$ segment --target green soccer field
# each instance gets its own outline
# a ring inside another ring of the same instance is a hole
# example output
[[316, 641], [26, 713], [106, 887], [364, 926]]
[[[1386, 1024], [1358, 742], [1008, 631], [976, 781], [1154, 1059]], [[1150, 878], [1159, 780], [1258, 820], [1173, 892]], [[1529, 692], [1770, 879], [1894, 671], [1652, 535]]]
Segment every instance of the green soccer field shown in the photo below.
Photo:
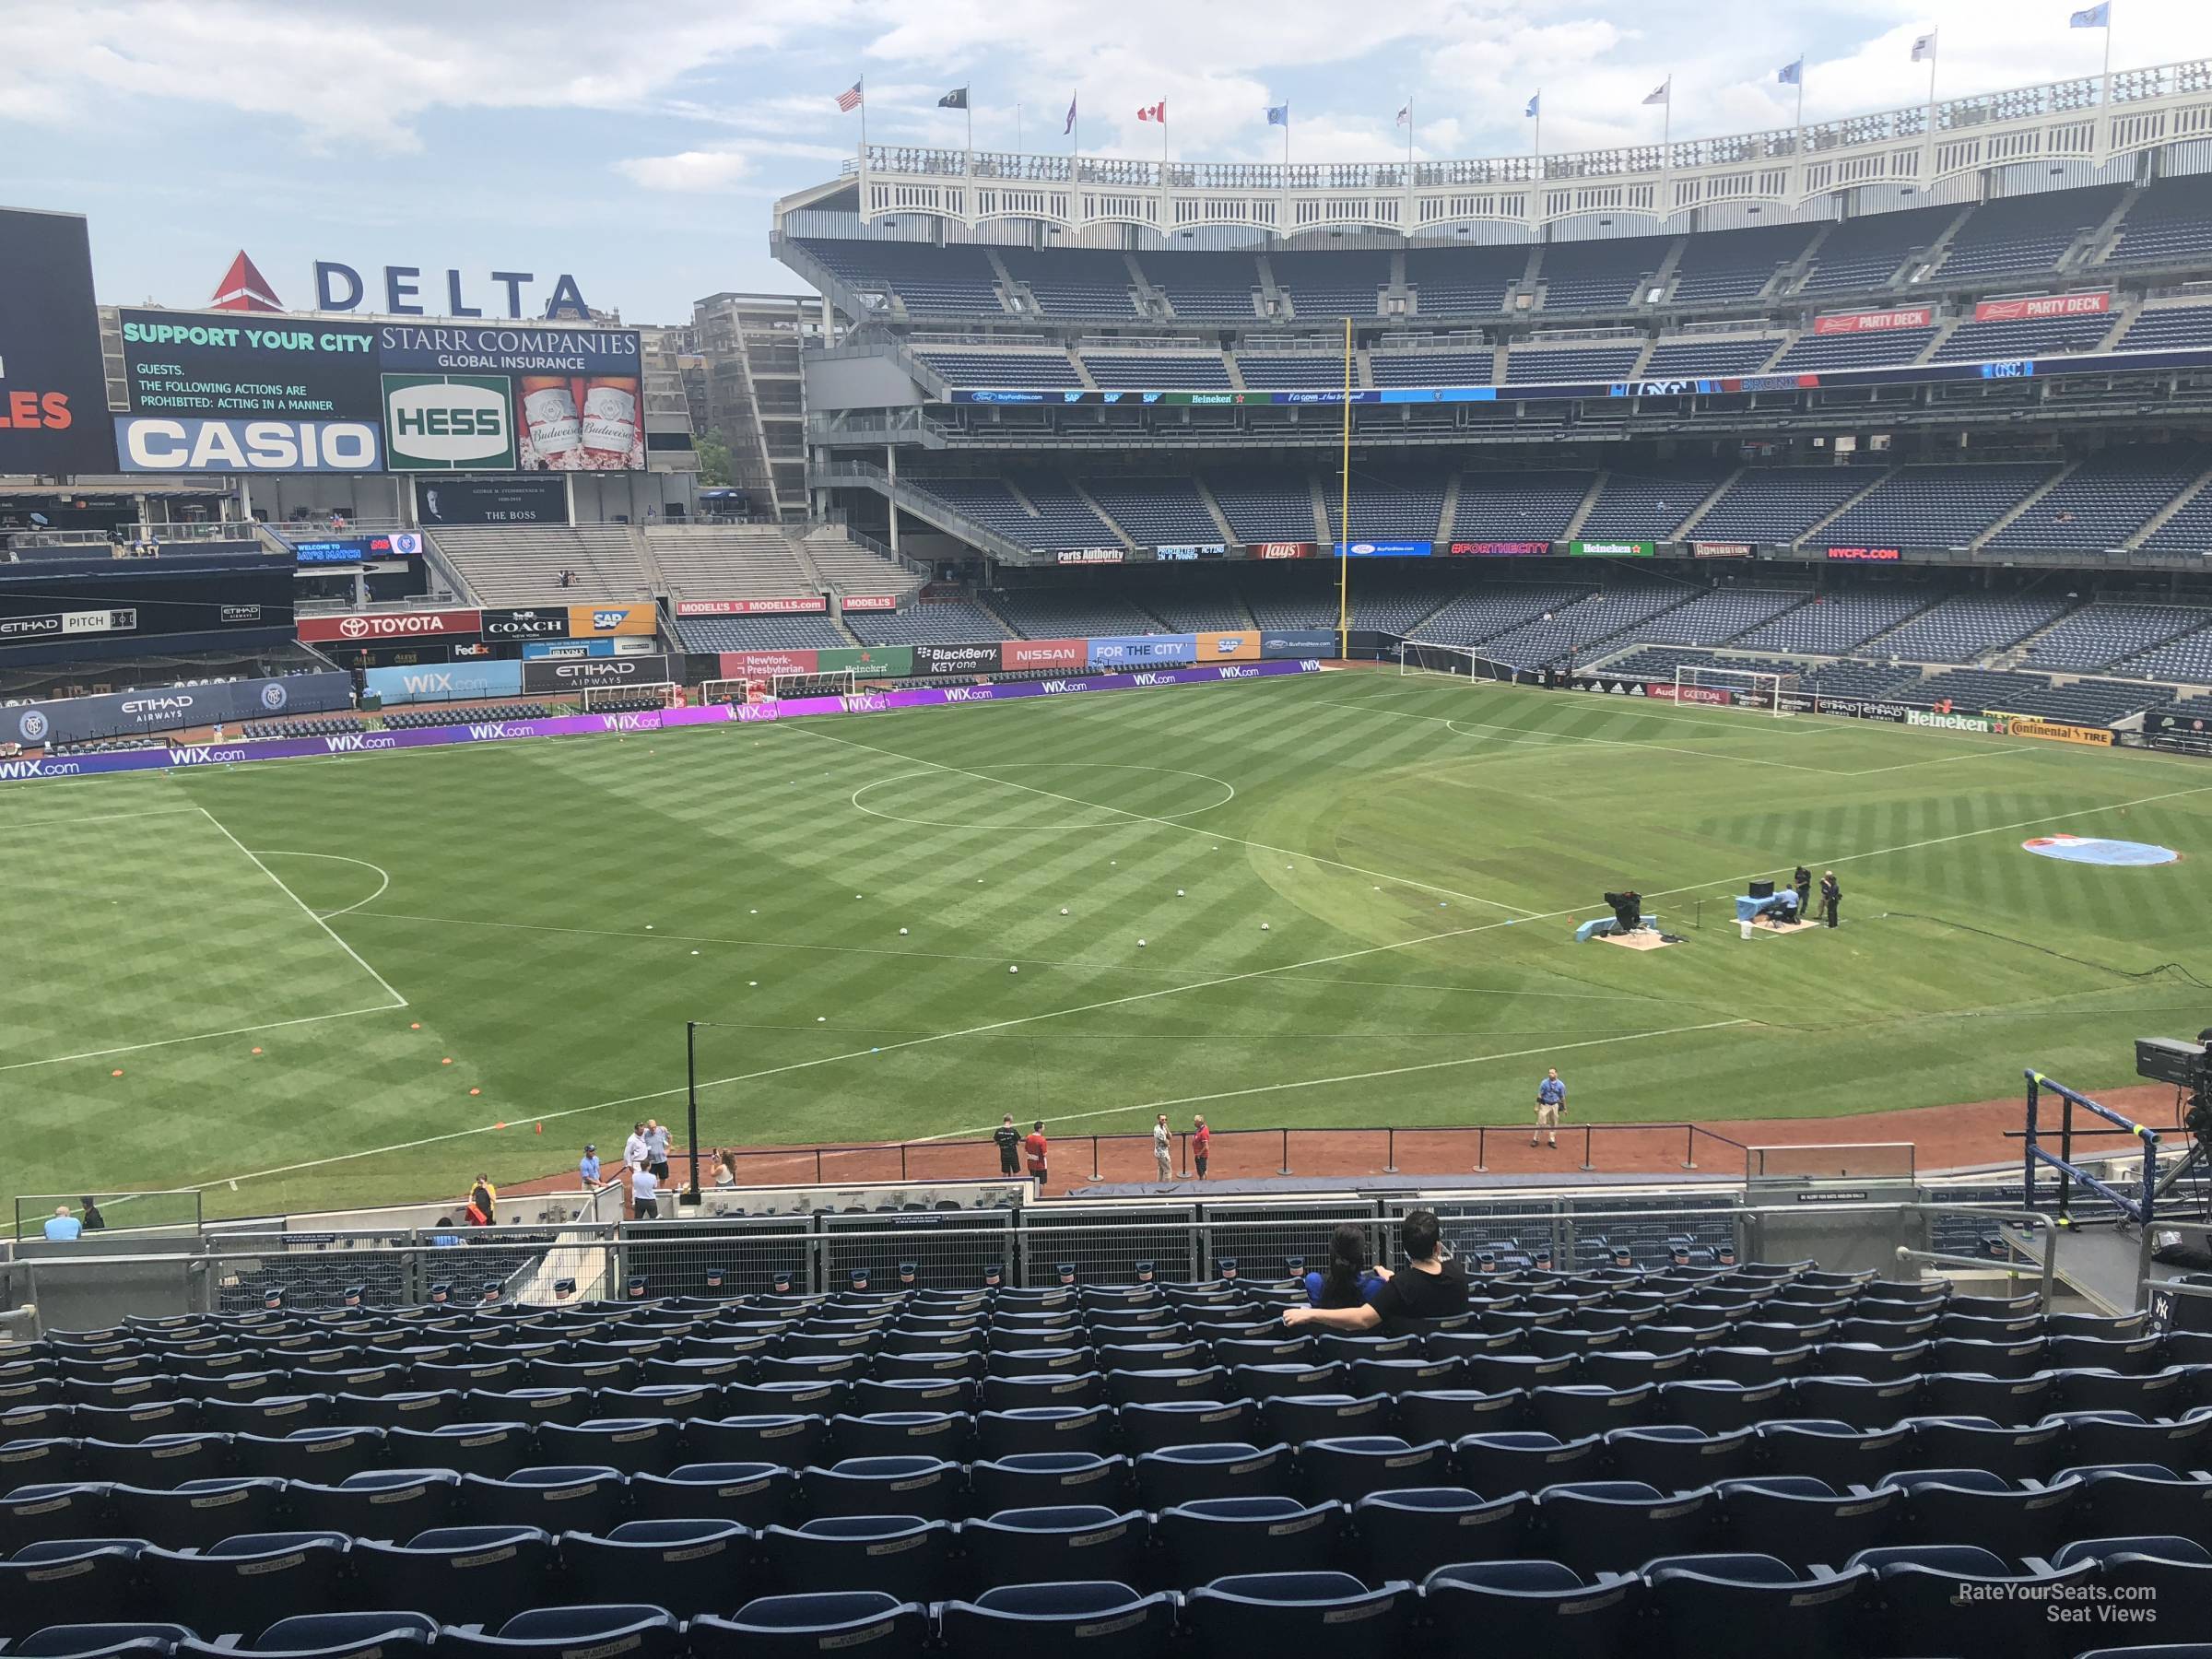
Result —
[[[451, 1195], [479, 1168], [504, 1182], [568, 1167], [587, 1138], [613, 1156], [636, 1116], [682, 1117], [685, 1019], [700, 1018], [704, 1140], [759, 1146], [982, 1131], [1006, 1111], [1080, 1130], [1141, 1130], [1159, 1108], [1229, 1129], [1261, 1124], [1524, 1123], [1534, 1080], [1555, 1055], [1583, 1115], [1608, 1121], [1841, 1114], [2006, 1096], [2030, 1061], [2086, 1088], [2129, 1079], [2132, 1037], [2205, 1024], [2202, 866], [2212, 849], [2212, 766], [2171, 757], [1823, 719], [1673, 708], [1382, 673], [1379, 672], [656, 735], [542, 741], [0, 788], [0, 937], [7, 941], [0, 1094], [18, 1192], [206, 1185], [210, 1215]], [[1799, 862], [1839, 872], [1844, 928], [1741, 941], [1728, 897]], [[1571, 942], [1572, 927], [1626, 883], [1688, 944], [1651, 954]], [[2022, 839], [2054, 830], [2160, 842], [2183, 863], [2103, 869], [2028, 855]]]

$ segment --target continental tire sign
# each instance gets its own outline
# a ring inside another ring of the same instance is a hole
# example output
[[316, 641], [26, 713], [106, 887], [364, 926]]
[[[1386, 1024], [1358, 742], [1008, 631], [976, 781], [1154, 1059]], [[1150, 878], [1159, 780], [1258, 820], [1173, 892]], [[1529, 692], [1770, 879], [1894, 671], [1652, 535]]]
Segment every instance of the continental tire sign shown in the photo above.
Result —
[[2087, 746], [2110, 747], [2115, 742], [2112, 730], [2022, 717], [2009, 717], [2007, 724], [2012, 735]]

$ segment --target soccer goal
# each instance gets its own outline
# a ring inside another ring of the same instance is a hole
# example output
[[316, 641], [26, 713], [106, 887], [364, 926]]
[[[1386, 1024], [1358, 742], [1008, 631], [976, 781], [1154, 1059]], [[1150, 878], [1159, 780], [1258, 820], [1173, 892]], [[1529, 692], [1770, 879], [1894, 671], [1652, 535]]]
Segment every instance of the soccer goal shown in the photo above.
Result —
[[1469, 648], [1408, 639], [1397, 648], [1400, 677], [1416, 675], [1442, 675], [1455, 677], [1513, 683], [1523, 672], [1512, 665], [1480, 655]]
[[1751, 710], [1775, 716], [1792, 715], [1797, 711], [1788, 704], [1800, 678], [1795, 672], [1726, 667], [1677, 665], [1674, 672], [1675, 699], [1677, 702]]

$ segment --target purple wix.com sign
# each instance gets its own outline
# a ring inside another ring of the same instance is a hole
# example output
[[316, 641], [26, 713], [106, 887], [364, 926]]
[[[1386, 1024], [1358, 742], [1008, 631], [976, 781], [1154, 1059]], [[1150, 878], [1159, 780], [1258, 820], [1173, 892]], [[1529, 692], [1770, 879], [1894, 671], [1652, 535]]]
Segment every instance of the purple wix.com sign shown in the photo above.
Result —
[[1064, 678], [947, 687], [924, 687], [888, 691], [782, 700], [778, 702], [458, 724], [429, 728], [187, 746], [53, 759], [0, 759], [0, 782], [208, 766], [603, 733], [642, 733], [735, 721], [747, 723], [1201, 683], [1321, 672], [1319, 660], [1303, 659], [1071, 677]]

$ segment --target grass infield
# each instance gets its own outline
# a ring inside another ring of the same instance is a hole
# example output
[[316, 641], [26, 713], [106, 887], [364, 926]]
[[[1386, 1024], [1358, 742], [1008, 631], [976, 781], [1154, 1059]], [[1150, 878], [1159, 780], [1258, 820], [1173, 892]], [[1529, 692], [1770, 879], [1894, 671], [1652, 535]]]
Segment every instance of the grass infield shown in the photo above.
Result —
[[[1300, 679], [689, 732], [556, 740], [0, 788], [0, 935], [9, 942], [0, 1091], [18, 1192], [206, 1185], [210, 1215], [447, 1195], [480, 1168], [502, 1181], [551, 1172], [594, 1139], [611, 1161], [636, 1116], [682, 1120], [685, 1019], [701, 1018], [702, 1137], [712, 1144], [797, 1144], [982, 1131], [1005, 1110], [1088, 1132], [1206, 1113], [1214, 1125], [1518, 1123], [1554, 1050], [1579, 1117], [1612, 1121], [1845, 1114], [2007, 1095], [2027, 1063], [2089, 1089], [2130, 1078], [2132, 1037], [2205, 1024], [2202, 856], [2212, 852], [2212, 768], [2172, 757], [1811, 717], [1774, 718], [1354, 671]], [[1842, 881], [1843, 928], [1741, 941], [1730, 896], [1801, 861]], [[1624, 882], [1687, 944], [1640, 954], [1571, 939]], [[2184, 856], [2159, 868], [2103, 868], [2030, 856], [2020, 841], [2056, 830], [2159, 842]]]

